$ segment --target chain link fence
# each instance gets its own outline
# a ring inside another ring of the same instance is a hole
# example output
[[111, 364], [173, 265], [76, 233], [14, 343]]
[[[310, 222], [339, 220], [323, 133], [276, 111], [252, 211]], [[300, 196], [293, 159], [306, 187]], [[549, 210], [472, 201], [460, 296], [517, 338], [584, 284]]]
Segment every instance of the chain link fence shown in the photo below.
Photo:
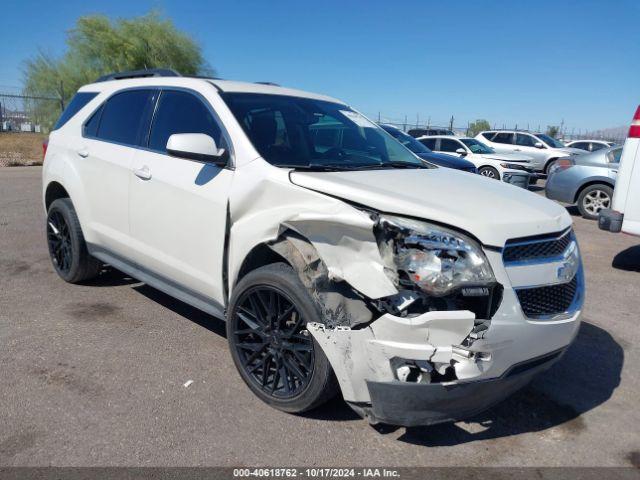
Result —
[[61, 99], [42, 96], [25, 95], [15, 89], [6, 88], [0, 88], [0, 167], [40, 164], [42, 160], [42, 143], [51, 126], [51, 121], [59, 116], [64, 107]]

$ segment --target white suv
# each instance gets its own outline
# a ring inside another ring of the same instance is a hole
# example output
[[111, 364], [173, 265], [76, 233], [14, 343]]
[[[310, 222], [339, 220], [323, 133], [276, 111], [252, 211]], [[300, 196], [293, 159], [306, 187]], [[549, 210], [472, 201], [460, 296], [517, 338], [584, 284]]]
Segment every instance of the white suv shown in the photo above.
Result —
[[537, 133], [531, 133], [523, 131], [496, 130], [480, 132], [475, 138], [491, 147], [498, 152], [508, 153], [513, 152], [519, 153], [531, 157], [537, 171], [547, 174], [550, 166], [560, 158], [583, 154], [586, 152], [580, 149], [567, 147], [560, 141], [545, 134]]
[[434, 152], [463, 158], [476, 166], [479, 174], [488, 178], [499, 180], [524, 188], [528, 188], [537, 181], [537, 174], [533, 173], [534, 167], [531, 157], [514, 153], [499, 153], [474, 138], [443, 136], [424, 136], [417, 139]]
[[47, 239], [54, 268], [65, 281], [77, 283], [99, 275], [104, 263], [226, 321], [230, 351], [242, 379], [260, 399], [288, 413], [307, 411], [331, 397], [340, 388], [346, 401], [370, 421], [412, 426], [460, 419], [491, 405], [517, 389], [560, 357], [577, 333], [584, 297], [584, 281], [579, 250], [566, 209], [538, 195], [466, 173], [425, 164], [387, 133], [346, 104], [329, 97], [270, 85], [185, 77], [164, 71], [117, 74], [81, 88], [50, 135], [43, 171], [43, 200], [47, 215]]

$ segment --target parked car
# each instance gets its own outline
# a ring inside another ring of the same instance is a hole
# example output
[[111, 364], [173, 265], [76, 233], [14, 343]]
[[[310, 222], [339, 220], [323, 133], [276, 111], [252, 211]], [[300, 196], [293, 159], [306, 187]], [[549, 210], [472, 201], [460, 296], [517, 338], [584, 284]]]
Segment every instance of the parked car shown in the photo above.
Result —
[[[563, 207], [536, 194], [451, 169], [430, 167], [359, 112], [331, 97], [271, 85], [178, 76], [172, 71], [144, 71], [110, 75], [80, 89], [50, 135], [43, 168], [43, 204], [46, 211], [46, 235], [53, 268], [65, 282], [80, 283], [100, 275], [102, 261], [180, 300], [226, 320], [230, 352], [241, 378], [255, 395], [273, 407], [292, 413], [316, 408], [341, 389], [344, 398], [355, 411], [374, 422], [411, 426], [450, 421], [477, 413], [509, 395], [560, 358], [578, 331], [584, 298], [584, 277], [579, 248], [572, 229], [572, 219]], [[321, 125], [339, 123], [348, 141], [335, 148], [320, 135]]]
[[533, 171], [533, 165], [530, 157], [514, 154], [500, 154], [473, 138], [461, 138], [445, 136], [432, 136], [430, 137], [419, 137], [419, 141], [435, 152], [458, 157], [462, 157], [476, 166], [479, 174], [488, 178], [499, 180], [524, 188], [528, 188], [530, 184], [535, 183], [537, 176]]
[[576, 148], [590, 152], [593, 152], [598, 150], [603, 149], [609, 148], [615, 146], [615, 142], [606, 141], [600, 140], [574, 140], [566, 143], [566, 147]]
[[616, 187], [614, 191], [612, 208], [604, 208], [599, 213], [599, 229], [616, 233], [621, 231], [628, 234], [640, 236], [640, 163], [638, 159], [640, 155], [640, 105], [634, 115], [621, 155]]
[[446, 135], [455, 136], [455, 134], [452, 130], [439, 128], [417, 128], [415, 129], [411, 129], [406, 132], [412, 137], [417, 138], [422, 136], [439, 135]]
[[433, 152], [423, 144], [403, 131], [393, 126], [382, 124], [379, 126], [419, 157], [426, 161], [430, 162], [439, 166], [465, 171], [478, 174], [476, 166], [472, 163], [461, 158], [457, 158], [450, 155], [438, 154]]
[[568, 159], [561, 159], [551, 167], [545, 187], [546, 196], [551, 199], [570, 204], [576, 204], [582, 216], [589, 219], [597, 219], [600, 210], [604, 208], [610, 208], [621, 155], [623, 147], [613, 147]]
[[550, 166], [559, 158], [569, 157], [585, 153], [584, 150], [567, 147], [561, 142], [545, 134], [520, 131], [513, 131], [505, 130], [497, 131], [493, 130], [489, 131], [480, 132], [475, 138], [491, 147], [497, 152], [504, 153], [517, 152], [532, 157], [535, 166], [535, 170], [547, 174]]

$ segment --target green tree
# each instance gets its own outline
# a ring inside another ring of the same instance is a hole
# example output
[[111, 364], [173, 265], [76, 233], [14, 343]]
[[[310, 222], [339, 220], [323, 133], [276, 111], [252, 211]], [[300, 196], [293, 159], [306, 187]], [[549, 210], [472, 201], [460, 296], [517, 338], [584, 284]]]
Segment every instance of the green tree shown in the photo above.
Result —
[[[112, 20], [102, 15], [81, 16], [67, 36], [67, 51], [62, 57], [56, 58], [41, 51], [25, 62], [23, 88], [25, 95], [61, 98], [66, 104], [81, 85], [92, 82], [101, 75], [116, 71], [156, 68], [172, 68], [183, 74], [213, 75], [213, 71], [203, 57], [200, 46], [187, 34], [178, 30], [170, 20], [162, 18], [157, 12], [153, 11], [148, 14], [137, 18]], [[45, 129], [49, 129], [60, 113], [59, 101], [36, 101], [28, 106], [42, 122]]]
[[548, 126], [547, 127], [546, 134], [551, 137], [554, 138], [556, 138], [560, 130], [558, 126], [550, 125]]
[[488, 121], [484, 119], [478, 119], [475, 121], [470, 123], [468, 129], [468, 135], [472, 137], [475, 136], [482, 131], [488, 130], [492, 129]]

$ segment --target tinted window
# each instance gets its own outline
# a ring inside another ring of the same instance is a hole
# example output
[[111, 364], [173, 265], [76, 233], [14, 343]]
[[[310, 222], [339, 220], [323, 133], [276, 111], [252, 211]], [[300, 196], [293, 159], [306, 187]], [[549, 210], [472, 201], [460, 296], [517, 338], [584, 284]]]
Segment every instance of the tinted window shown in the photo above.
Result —
[[423, 139], [419, 140], [421, 143], [431, 150], [435, 150], [435, 147], [436, 139], [431, 138], [429, 139]]
[[90, 101], [99, 94], [95, 92], [79, 92], [73, 97], [71, 101], [63, 112], [54, 126], [53, 130], [59, 129], [66, 123], [81, 109]]
[[103, 109], [99, 123], [97, 137], [104, 140], [130, 145], [138, 145], [142, 128], [142, 120], [146, 110], [149, 105], [152, 91], [150, 90], [132, 90], [119, 93], [110, 98], [106, 103]]
[[619, 163], [621, 158], [623, 148], [617, 148], [607, 153], [607, 158], [610, 163]]
[[85, 136], [96, 137], [102, 113], [104, 108], [104, 103], [90, 118], [85, 124], [83, 132]]
[[455, 153], [457, 149], [463, 148], [461, 144], [455, 140], [447, 139], [440, 139], [440, 146], [439, 151], [450, 152]]
[[496, 134], [492, 141], [496, 143], [507, 144], [512, 144], [513, 142], [513, 134], [511, 133], [502, 132]]
[[200, 133], [210, 135], [215, 141], [217, 146], [221, 146], [221, 130], [210, 111], [201, 100], [194, 95], [186, 92], [176, 91], [164, 91], [161, 95], [153, 123], [149, 140], [149, 148], [165, 153], [168, 139], [172, 134], [183, 133]]
[[584, 142], [576, 142], [578, 143], [573, 143], [571, 146], [571, 148], [575, 148], [584, 150], [588, 150], [588, 143]]
[[482, 133], [482, 136], [488, 140], [492, 140], [491, 139], [495, 134], [495, 132], [486, 132]]
[[606, 145], [599, 143], [591, 143], [591, 151], [596, 151], [601, 149], [606, 148]]
[[525, 134], [518, 133], [517, 135], [516, 133], [516, 145], [524, 146], [528, 146], [532, 147], [535, 146], [536, 141], [532, 136]]

